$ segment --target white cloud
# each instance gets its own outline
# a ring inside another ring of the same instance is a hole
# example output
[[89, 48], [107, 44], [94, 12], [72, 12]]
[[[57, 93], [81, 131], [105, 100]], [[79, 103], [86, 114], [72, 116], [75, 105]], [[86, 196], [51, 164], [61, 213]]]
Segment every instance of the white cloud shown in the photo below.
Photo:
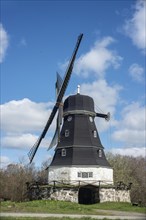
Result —
[[132, 148], [144, 147], [145, 145], [145, 136], [146, 132], [145, 127], [145, 117], [146, 109], [144, 106], [140, 106], [140, 104], [138, 103], [133, 103], [126, 107], [125, 107], [122, 113], [122, 120], [120, 121], [119, 122], [117, 126], [117, 130], [114, 132], [112, 136], [114, 140], [123, 142], [126, 147], [134, 147]]
[[[93, 98], [95, 105], [95, 110], [99, 112], [101, 112], [100, 110], [101, 108], [104, 113], [110, 112], [111, 114], [111, 121], [110, 125], [115, 123], [114, 116], [116, 108], [117, 103], [119, 99], [119, 93], [122, 88], [118, 85], [113, 85], [111, 86], [107, 84], [106, 80], [102, 79], [99, 80], [95, 81], [92, 83], [85, 83], [81, 85], [81, 94], [88, 95]], [[99, 129], [99, 131], [103, 131], [107, 129], [109, 127], [109, 123], [107, 123], [104, 119], [96, 118], [97, 125]]]
[[134, 80], [138, 82], [143, 82], [144, 80], [144, 68], [139, 65], [140, 64], [134, 63], [129, 67], [129, 73], [132, 77], [133, 79]]
[[146, 2], [143, 0], [139, 0], [136, 2], [135, 9], [135, 10], [133, 14], [132, 18], [126, 21], [124, 26], [124, 30], [127, 36], [128, 35], [132, 40], [134, 45], [135, 45], [140, 49], [144, 50], [146, 47]]
[[2, 147], [17, 148], [21, 149], [24, 148], [33, 146], [33, 145], [36, 141], [37, 140], [37, 136], [30, 134], [24, 134], [20, 135], [12, 134], [14, 135], [10, 135], [3, 137], [1, 141]]
[[[38, 139], [38, 135], [35, 134], [37, 134], [41, 135], [41, 133], [43, 130], [50, 115], [52, 108], [52, 103], [37, 103], [31, 101], [31, 100], [24, 98], [26, 99], [16, 101], [14, 100], [9, 102], [2, 105], [1, 106], [1, 124], [2, 136], [1, 141], [2, 147], [7, 148], [16, 148], [18, 149], [29, 148], [34, 145], [37, 139]], [[41, 146], [44, 147], [48, 147], [51, 139], [51, 137], [44, 137], [46, 138], [42, 140]], [[54, 120], [51, 125], [49, 131], [49, 133], [51, 136], [53, 131], [54, 133], [56, 120]]]
[[9, 41], [7, 32], [5, 30], [2, 24], [0, 24], [0, 63], [2, 63], [6, 54], [6, 53], [8, 46]]
[[113, 86], [108, 85], [108, 84], [105, 79], [101, 79], [96, 81], [95, 81], [91, 83], [85, 83], [81, 85], [81, 93], [91, 96], [94, 100], [95, 104], [99, 106], [103, 111], [107, 111], [107, 110], [112, 112], [113, 114], [115, 110], [115, 106], [118, 100], [119, 96], [119, 92], [122, 88], [121, 86], [117, 85], [111, 85]]
[[[1, 142], [2, 146], [2, 147], [7, 148], [12, 148], [21, 149], [28, 148], [30, 149], [36, 142], [38, 138], [38, 136], [37, 135], [33, 135], [28, 133], [29, 134], [11, 134], [10, 136], [10, 134], [3, 137], [2, 138]], [[42, 140], [41, 146], [48, 148], [50, 142], [50, 138], [46, 138]]]
[[122, 113], [123, 117], [123, 121], [122, 122], [124, 128], [126, 126], [127, 128], [134, 129], [144, 130], [145, 128], [145, 120], [146, 114], [145, 116], [146, 110], [145, 106], [141, 106], [140, 103], [136, 102], [134, 102], [124, 108]]
[[76, 61], [74, 71], [75, 73], [84, 77], [88, 77], [89, 76], [93, 73], [97, 76], [100, 77], [104, 77], [105, 72], [109, 67], [113, 67], [115, 69], [119, 67], [123, 58], [117, 54], [117, 52], [108, 48], [115, 40], [111, 37], [104, 37], [104, 38], [100, 40], [95, 42], [94, 46], [90, 49], [90, 51], [83, 55]]
[[145, 157], [146, 155], [146, 151], [145, 147], [140, 148], [136, 147], [138, 148], [134, 147], [136, 148], [115, 148], [111, 149], [111, 152], [114, 154], [119, 154], [125, 156], [131, 156], [136, 157], [140, 156]]
[[135, 146], [139, 147], [143, 147], [145, 142], [145, 133], [144, 129], [143, 131], [136, 129], [138, 130], [131, 129], [131, 130], [126, 128], [124, 129], [122, 129], [114, 132], [113, 137], [115, 140], [124, 142], [126, 146], [137, 147]]
[[7, 165], [11, 163], [10, 159], [6, 156], [1, 156], [0, 159], [1, 168], [3, 168], [7, 166]]
[[18, 133], [32, 131], [41, 131], [41, 130], [47, 121], [50, 114], [51, 110], [52, 103], [37, 103], [31, 101], [31, 100], [24, 98], [26, 99], [16, 101], [14, 100], [9, 102], [2, 105], [1, 106], [1, 126], [2, 130], [8, 133], [13, 133], [17, 132]]

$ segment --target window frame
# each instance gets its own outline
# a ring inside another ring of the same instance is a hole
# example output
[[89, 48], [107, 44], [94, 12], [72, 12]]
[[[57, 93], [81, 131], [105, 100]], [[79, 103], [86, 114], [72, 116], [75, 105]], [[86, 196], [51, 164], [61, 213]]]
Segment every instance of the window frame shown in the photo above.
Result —
[[69, 137], [70, 134], [69, 129], [66, 129], [65, 132], [65, 137]]
[[89, 178], [93, 178], [93, 172], [89, 172], [88, 176]]
[[72, 116], [70, 116], [72, 115], [68, 116], [67, 120], [68, 122], [72, 121]]
[[102, 155], [102, 150], [100, 148], [98, 151], [98, 155], [101, 159]]
[[61, 150], [61, 156], [64, 157], [66, 156], [66, 149], [64, 148], [62, 149]]
[[93, 178], [93, 172], [77, 172], [77, 177], [80, 178], [84, 178], [82, 179], [89, 178]]
[[82, 173], [80, 172], [78, 172], [78, 177], [82, 177]]
[[93, 134], [94, 138], [97, 138], [97, 131], [95, 130], [94, 129]]

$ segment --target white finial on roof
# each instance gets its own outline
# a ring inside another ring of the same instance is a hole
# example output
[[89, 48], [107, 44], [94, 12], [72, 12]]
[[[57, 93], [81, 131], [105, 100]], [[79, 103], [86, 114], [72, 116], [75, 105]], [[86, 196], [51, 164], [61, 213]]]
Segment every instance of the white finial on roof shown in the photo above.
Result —
[[77, 88], [77, 94], [80, 94], [80, 85], [78, 85]]

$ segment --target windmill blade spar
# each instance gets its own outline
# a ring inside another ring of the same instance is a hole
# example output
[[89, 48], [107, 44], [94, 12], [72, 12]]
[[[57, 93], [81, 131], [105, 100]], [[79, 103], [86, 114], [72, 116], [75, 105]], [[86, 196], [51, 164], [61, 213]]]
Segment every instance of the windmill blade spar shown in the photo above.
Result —
[[83, 35], [84, 34], [80, 34], [77, 41], [72, 57], [67, 68], [63, 83], [62, 84], [62, 85], [58, 94], [57, 101], [56, 103], [61, 102], [67, 87], [72, 71], [73, 67], [77, 52], [81, 42]]
[[96, 117], [106, 118], [104, 119], [107, 121], [111, 120], [110, 119], [110, 112], [109, 112], [106, 114], [100, 113], [96, 113]]
[[77, 42], [74, 50], [70, 61], [66, 71], [64, 79], [57, 96], [57, 99], [50, 116], [46, 124], [44, 129], [39, 138], [32, 148], [30, 150], [28, 154], [30, 160], [30, 164], [31, 163], [35, 155], [42, 140], [45, 136], [55, 116], [59, 107], [66, 90], [68, 84], [72, 71], [73, 67], [77, 52], [81, 42], [83, 35], [84, 34], [80, 34], [77, 40]]
[[49, 127], [51, 124], [55, 116], [58, 109], [59, 108], [55, 105], [48, 120], [44, 129], [40, 136], [36, 142], [30, 150], [28, 154], [29, 160], [30, 158], [30, 163], [31, 163], [35, 155], [42, 140], [45, 136]]
[[72, 57], [70, 61], [65, 75], [64, 80], [58, 93], [58, 94], [57, 98], [56, 103], [52, 111], [49, 119], [42, 134], [42, 138], [44, 138], [44, 135], [45, 137], [47, 131], [53, 120], [59, 107], [65, 92], [70, 78], [72, 72], [73, 66], [76, 56], [79, 46], [83, 36], [83, 34], [80, 34], [77, 41]]

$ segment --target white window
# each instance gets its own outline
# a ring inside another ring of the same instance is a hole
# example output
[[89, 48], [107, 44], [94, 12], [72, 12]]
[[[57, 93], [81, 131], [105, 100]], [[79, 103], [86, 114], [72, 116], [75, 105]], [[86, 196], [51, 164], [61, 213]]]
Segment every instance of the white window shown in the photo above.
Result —
[[66, 149], [62, 149], [61, 152], [61, 156], [66, 156]]
[[78, 172], [78, 177], [81, 177], [81, 172]]
[[89, 178], [92, 178], [93, 176], [93, 172], [89, 172]]
[[93, 122], [93, 117], [90, 116], [89, 118], [90, 122]]
[[72, 116], [68, 116], [67, 120], [70, 122], [72, 120]]
[[65, 137], [69, 137], [69, 130], [67, 130], [69, 129], [65, 130]]
[[99, 157], [102, 157], [102, 150], [99, 150]]
[[97, 137], [97, 133], [95, 129], [93, 132], [94, 139], [95, 138]]
[[88, 178], [88, 172], [82, 172], [82, 178]]
[[77, 173], [78, 177], [85, 178], [93, 178], [93, 172], [79, 172]]

